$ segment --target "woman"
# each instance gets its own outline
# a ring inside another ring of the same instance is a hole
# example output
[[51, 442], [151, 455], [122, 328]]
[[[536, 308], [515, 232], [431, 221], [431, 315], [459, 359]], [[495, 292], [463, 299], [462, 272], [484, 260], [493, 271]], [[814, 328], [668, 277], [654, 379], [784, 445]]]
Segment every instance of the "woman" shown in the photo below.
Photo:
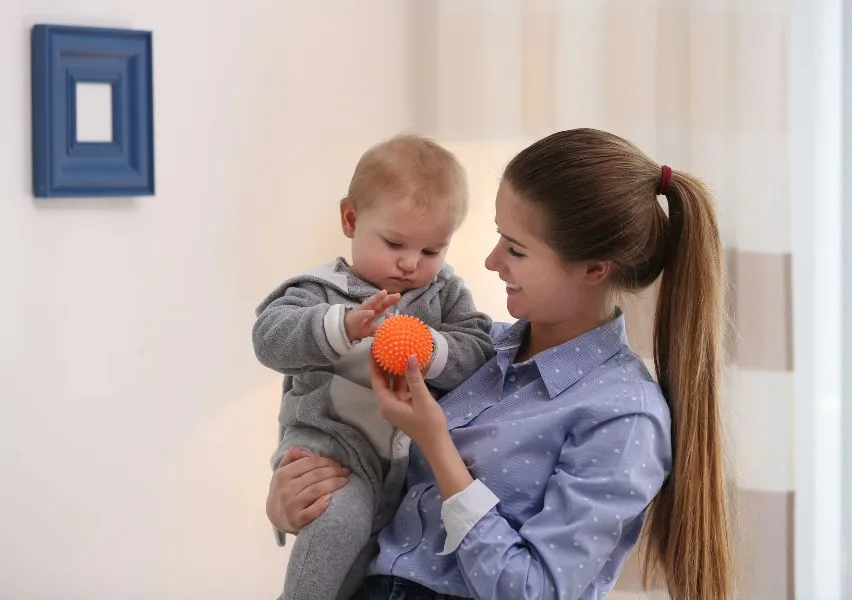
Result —
[[[356, 599], [472, 598], [476, 599], [601, 598], [612, 588], [625, 559], [642, 534], [646, 575], [660, 572], [673, 600], [726, 600], [732, 596], [732, 583], [719, 420], [720, 341], [723, 305], [722, 261], [719, 235], [710, 194], [690, 175], [657, 165], [629, 142], [598, 130], [580, 129], [555, 133], [523, 150], [507, 166], [496, 198], [496, 219], [500, 240], [485, 263], [506, 282], [508, 311], [518, 322], [494, 328], [495, 358], [437, 405], [414, 367], [400, 389], [391, 389], [375, 368], [372, 383], [384, 416], [413, 439], [406, 491], [395, 517], [379, 534], [379, 552]], [[295, 531], [320, 513], [346, 474], [332, 462], [294, 449], [273, 475], [267, 509], [271, 521], [282, 530]], [[627, 344], [624, 317], [615, 304], [616, 294], [648, 288], [662, 274], [653, 338], [658, 386]], [[657, 194], [666, 196], [669, 215], [658, 202]]]

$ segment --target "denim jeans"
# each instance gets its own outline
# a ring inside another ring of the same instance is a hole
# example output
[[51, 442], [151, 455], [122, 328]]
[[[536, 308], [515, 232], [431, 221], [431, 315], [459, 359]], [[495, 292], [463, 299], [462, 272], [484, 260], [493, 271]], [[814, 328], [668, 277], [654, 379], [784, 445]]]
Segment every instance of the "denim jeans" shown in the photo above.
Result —
[[435, 592], [418, 584], [397, 577], [385, 576], [373, 576], [368, 578], [351, 600], [463, 600], [462, 597], [446, 595]]

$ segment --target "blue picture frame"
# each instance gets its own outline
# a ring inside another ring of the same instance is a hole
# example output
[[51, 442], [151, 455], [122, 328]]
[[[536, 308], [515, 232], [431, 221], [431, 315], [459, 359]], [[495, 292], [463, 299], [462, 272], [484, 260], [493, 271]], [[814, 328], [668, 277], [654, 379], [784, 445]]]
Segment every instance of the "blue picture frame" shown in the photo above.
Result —
[[[153, 195], [155, 191], [154, 154], [152, 35], [150, 31], [41, 24], [33, 26], [31, 34], [33, 191], [35, 197], [88, 197]], [[76, 103], [78, 83], [109, 84], [111, 93], [112, 123], [111, 142], [78, 141]]]

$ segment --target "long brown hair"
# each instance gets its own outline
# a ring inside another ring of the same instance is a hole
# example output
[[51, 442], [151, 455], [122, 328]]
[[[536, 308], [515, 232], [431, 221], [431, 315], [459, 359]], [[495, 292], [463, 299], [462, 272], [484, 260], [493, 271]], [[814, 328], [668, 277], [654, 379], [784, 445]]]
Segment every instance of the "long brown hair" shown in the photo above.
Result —
[[592, 129], [578, 129], [554, 133], [522, 151], [508, 164], [503, 178], [519, 196], [543, 210], [547, 242], [567, 262], [610, 261], [612, 282], [621, 290], [634, 291], [648, 287], [662, 275], [654, 327], [654, 356], [658, 381], [672, 414], [673, 471], [650, 506], [643, 532], [644, 582], [657, 573], [663, 576], [671, 600], [728, 600], [733, 594], [731, 539], [723, 463], [720, 391], [724, 313], [724, 285], [721, 243], [711, 194], [699, 180], [685, 172], [673, 171], [664, 192], [668, 205], [668, 215], [657, 199], [661, 182], [662, 168], [629, 142], [612, 134]]

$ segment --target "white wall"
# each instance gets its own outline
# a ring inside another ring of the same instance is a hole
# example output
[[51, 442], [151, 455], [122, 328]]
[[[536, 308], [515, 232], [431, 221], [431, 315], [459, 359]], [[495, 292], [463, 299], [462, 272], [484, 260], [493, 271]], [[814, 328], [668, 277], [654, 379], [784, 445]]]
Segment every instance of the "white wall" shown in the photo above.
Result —
[[[280, 278], [346, 249], [337, 229], [336, 207], [356, 158], [366, 146], [412, 124], [407, 3], [391, 0], [360, 3], [256, 0], [223, 4], [190, 0], [5, 0], [0, 7], [0, 131], [0, 275], [0, 597], [8, 599], [274, 598], [280, 588], [285, 554], [275, 546], [264, 512], [269, 455], [274, 446], [279, 380], [256, 364], [249, 341], [254, 306]], [[29, 26], [37, 22], [124, 26], [154, 30], [157, 196], [127, 200], [33, 200], [30, 193], [29, 140]]]

